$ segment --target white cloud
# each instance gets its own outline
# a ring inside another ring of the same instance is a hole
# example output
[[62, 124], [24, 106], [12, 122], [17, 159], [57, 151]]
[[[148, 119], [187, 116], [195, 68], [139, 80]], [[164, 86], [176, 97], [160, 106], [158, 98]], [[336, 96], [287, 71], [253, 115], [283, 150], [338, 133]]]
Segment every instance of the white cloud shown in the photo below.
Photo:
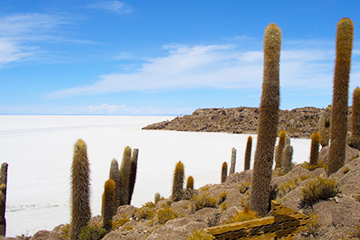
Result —
[[[169, 52], [166, 56], [151, 59], [144, 63], [134, 73], [115, 73], [100, 76], [98, 81], [93, 84], [65, 89], [53, 92], [46, 96], [50, 99], [65, 98], [75, 96], [101, 94], [112, 92], [137, 91], [155, 91], [181, 89], [206, 88], [245, 88], [261, 89], [263, 66], [263, 55], [262, 51], [245, 51], [239, 50], [235, 45], [199, 45], [190, 47], [182, 45], [170, 46], [163, 47]], [[299, 43], [296, 50], [288, 49], [282, 50], [280, 68], [280, 75], [281, 87], [290, 88], [299, 90], [309, 89], [310, 85], [313, 89], [317, 88], [323, 92], [331, 91], [332, 86], [332, 82], [334, 54], [333, 50], [317, 50], [306, 48], [299, 50]], [[356, 69], [352, 73], [355, 77], [360, 69]]]
[[132, 12], [132, 7], [127, 4], [123, 2], [117, 1], [102, 1], [104, 2], [100, 2], [92, 4], [88, 4], [87, 7], [89, 8], [96, 9], [100, 9], [104, 10], [121, 14], [127, 14]]

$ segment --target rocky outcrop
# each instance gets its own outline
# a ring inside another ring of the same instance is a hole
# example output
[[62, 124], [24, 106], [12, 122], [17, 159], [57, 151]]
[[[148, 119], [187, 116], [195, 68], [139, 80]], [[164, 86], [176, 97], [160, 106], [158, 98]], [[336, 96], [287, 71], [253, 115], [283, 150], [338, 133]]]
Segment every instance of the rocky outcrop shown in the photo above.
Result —
[[[190, 115], [186, 115], [181, 117], [177, 117], [170, 121], [165, 121], [149, 125], [143, 128], [145, 130], [170, 130], [183, 131], [206, 132], [217, 132], [240, 133], [249, 134], [257, 132], [259, 113], [259, 108], [241, 107], [236, 108], [219, 108], [199, 109], [195, 111]], [[322, 108], [305, 107], [288, 110], [279, 110], [279, 124], [278, 129], [279, 131], [284, 130], [292, 137], [305, 138], [309, 138], [313, 132], [318, 130], [318, 122]], [[352, 109], [350, 106], [348, 122], [351, 123]], [[349, 131], [351, 131], [351, 124], [349, 124]]]

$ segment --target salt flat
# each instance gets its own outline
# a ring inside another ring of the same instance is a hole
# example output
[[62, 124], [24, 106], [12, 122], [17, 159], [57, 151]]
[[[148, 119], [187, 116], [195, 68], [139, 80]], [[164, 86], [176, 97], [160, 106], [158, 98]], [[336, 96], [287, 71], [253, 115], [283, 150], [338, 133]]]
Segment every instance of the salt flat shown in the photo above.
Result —
[[[79, 139], [83, 139], [88, 146], [88, 156], [91, 166], [91, 207], [93, 216], [100, 214], [101, 208], [101, 196], [103, 192], [103, 186], [108, 177], [111, 159], [116, 158], [120, 164], [123, 151], [126, 146], [139, 149], [138, 172], [132, 204], [138, 207], [148, 201], [153, 201], [154, 195], [158, 191], [163, 197], [170, 197], [173, 171], [176, 163], [180, 160], [184, 163], [186, 177], [190, 175], [194, 177], [196, 188], [209, 184], [219, 183], [221, 166], [224, 161], [230, 162], [232, 146], [237, 149], [237, 160], [236, 171], [242, 171], [246, 144], [248, 135], [220, 133], [206, 133], [140, 130], [146, 125], [165, 120], [171, 120], [173, 116], [153, 116], [149, 117], [129, 116], [0, 116], [0, 149], [1, 161], [9, 164], [8, 174], [7, 207], [6, 217], [7, 221], [7, 236], [14, 236], [24, 234], [32, 235], [39, 230], [52, 230], [56, 225], [70, 222], [70, 170], [72, 159], [74, 143]], [[300, 163], [309, 160], [310, 140], [306, 139], [291, 139], [294, 150], [293, 161]], [[256, 135], [252, 135], [253, 139], [253, 159], [256, 143]]]

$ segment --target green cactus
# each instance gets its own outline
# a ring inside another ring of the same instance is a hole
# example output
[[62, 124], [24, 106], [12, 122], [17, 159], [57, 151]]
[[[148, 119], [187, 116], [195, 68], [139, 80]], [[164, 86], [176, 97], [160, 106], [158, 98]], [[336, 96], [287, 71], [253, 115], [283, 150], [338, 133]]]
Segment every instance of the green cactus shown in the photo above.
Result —
[[360, 88], [358, 87], [354, 90], [353, 95], [353, 103], [352, 126], [352, 134], [349, 146], [357, 149], [360, 150]]
[[282, 168], [284, 171], [286, 173], [290, 171], [292, 166], [292, 165], [293, 147], [290, 145], [286, 145], [283, 150], [282, 155], [282, 162], [283, 160]]
[[321, 137], [319, 133], [318, 132], [314, 132], [311, 136], [311, 144], [310, 161], [310, 165], [316, 166], [318, 164], [319, 150], [319, 146]]
[[1, 167], [0, 178], [0, 235], [2, 236], [6, 236], [6, 220], [5, 216], [6, 208], [6, 200], [7, 182], [7, 178], [8, 164], [6, 163], [2, 163]]
[[82, 140], [78, 140], [74, 146], [74, 153], [72, 166], [71, 181], [72, 188], [71, 203], [71, 219], [70, 240], [77, 240], [80, 232], [81, 228], [87, 226], [88, 223], [91, 217], [90, 202], [90, 171], [89, 162], [87, 156], [87, 149], [86, 145]]
[[172, 201], [175, 202], [183, 199], [183, 193], [184, 175], [184, 166], [182, 162], [180, 160], [176, 165], [174, 173], [173, 183], [172, 194]]
[[186, 189], [188, 189], [193, 190], [194, 188], [194, 180], [192, 176], [190, 176], [187, 178]]
[[228, 169], [227, 164], [225, 161], [222, 165], [221, 178], [221, 183], [224, 183], [226, 181], [227, 175], [227, 167]]
[[113, 159], [111, 162], [110, 172], [109, 175], [109, 179], [113, 180], [115, 184], [115, 206], [116, 208], [120, 206], [121, 192], [120, 187], [121, 189], [120, 174], [118, 163], [116, 159]]
[[129, 182], [129, 196], [128, 203], [126, 204], [130, 205], [134, 189], [136, 179], [137, 169], [138, 155], [139, 151], [138, 149], [134, 149], [132, 154], [131, 161], [131, 170]]
[[247, 142], [245, 154], [244, 166], [244, 170], [249, 170], [250, 168], [251, 157], [252, 145], [252, 138], [250, 135], [247, 140]]
[[129, 182], [131, 170], [131, 148], [127, 146], [124, 150], [122, 162], [120, 168], [120, 181], [121, 185], [120, 190], [120, 206], [125, 205], [127, 205], [129, 200]]
[[330, 175], [334, 173], [344, 165], [347, 133], [348, 98], [349, 79], [353, 41], [353, 23], [349, 18], [344, 18], [339, 21], [337, 28], [336, 43], [336, 54], [334, 78], [333, 99], [331, 119], [331, 140], [329, 154], [327, 174]]
[[109, 232], [110, 232], [112, 225], [112, 217], [116, 214], [115, 199], [115, 182], [111, 179], [106, 181], [104, 187], [104, 191], [102, 199], [102, 212], [103, 228], [104, 228]]
[[274, 150], [277, 134], [277, 129], [279, 118], [279, 104], [280, 100], [279, 71], [281, 41], [281, 30], [276, 24], [269, 24], [265, 30], [264, 43], [264, 72], [262, 88], [262, 94], [259, 113], [259, 119], [258, 134], [252, 181], [251, 201], [251, 208], [262, 216], [264, 216], [268, 213], [270, 197], [270, 186], [272, 170]]
[[229, 174], [233, 174], [235, 172], [236, 156], [236, 149], [234, 148], [232, 148], [231, 161], [230, 171]]
[[282, 130], [279, 135], [279, 141], [277, 147], [276, 145], [275, 154], [275, 169], [277, 168], [281, 168], [282, 166], [282, 153], [286, 143], [286, 131]]

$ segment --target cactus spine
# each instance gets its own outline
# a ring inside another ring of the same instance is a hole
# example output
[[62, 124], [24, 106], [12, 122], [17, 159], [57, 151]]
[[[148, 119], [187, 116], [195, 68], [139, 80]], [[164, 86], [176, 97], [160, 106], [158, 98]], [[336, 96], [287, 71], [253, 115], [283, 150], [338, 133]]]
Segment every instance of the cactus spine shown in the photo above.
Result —
[[121, 186], [120, 195], [120, 205], [125, 205], [128, 203], [129, 197], [129, 181], [131, 169], [131, 148], [127, 146], [124, 150], [123, 157], [120, 169], [120, 180]]
[[349, 78], [350, 70], [353, 35], [353, 23], [349, 18], [344, 18], [339, 21], [337, 28], [336, 45], [336, 54], [335, 67], [334, 80], [333, 99], [331, 119], [331, 140], [327, 173], [330, 175], [338, 170], [344, 165], [347, 133], [348, 96]]
[[252, 145], [252, 138], [250, 135], [247, 140], [246, 150], [245, 155], [244, 166], [244, 170], [249, 170], [250, 168], [251, 157]]
[[176, 165], [174, 173], [173, 183], [172, 194], [172, 200], [175, 202], [181, 200], [183, 197], [183, 193], [184, 175], [184, 166], [182, 162], [180, 160]]
[[350, 146], [359, 150], [360, 150], [360, 88], [358, 87], [354, 90], [353, 95], [353, 105], [352, 124], [352, 135], [351, 139]]
[[227, 177], [227, 164], [225, 161], [222, 165], [221, 178], [221, 183], [224, 183]]
[[115, 214], [116, 209], [115, 206], [115, 182], [112, 180], [107, 180], [105, 183], [104, 187], [104, 191], [102, 201], [102, 210], [103, 228], [104, 228], [109, 232], [110, 232], [112, 225], [112, 218]]
[[310, 165], [312, 165], [314, 166], [318, 164], [319, 150], [320, 138], [321, 138], [319, 133], [318, 132], [314, 132], [311, 136], [311, 144], [310, 161]]
[[235, 172], [236, 156], [236, 149], [234, 148], [232, 148], [231, 163], [230, 170], [229, 174], [233, 174]]
[[283, 150], [282, 155], [282, 162], [283, 160], [282, 168], [286, 173], [290, 171], [291, 169], [292, 161], [293, 151], [293, 147], [290, 145], [286, 145]]
[[277, 134], [277, 129], [279, 117], [280, 88], [279, 83], [279, 68], [281, 41], [281, 30], [276, 24], [269, 24], [265, 30], [264, 43], [264, 65], [262, 91], [259, 120], [257, 144], [255, 155], [252, 183], [251, 200], [251, 208], [262, 216], [263, 216], [269, 211], [270, 189], [274, 150]]
[[6, 236], [6, 220], [5, 216], [6, 206], [6, 201], [7, 181], [7, 175], [8, 165], [7, 163], [3, 163], [1, 166], [0, 179], [0, 235], [2, 236]]
[[115, 184], [115, 204], [116, 208], [120, 206], [121, 190], [120, 191], [121, 186], [120, 179], [120, 173], [118, 163], [116, 159], [113, 159], [111, 162], [110, 172], [109, 175], [109, 179], [113, 180]]
[[139, 151], [138, 149], [134, 149], [133, 152], [131, 159], [131, 170], [129, 182], [129, 196], [128, 203], [126, 204], [130, 205], [134, 189], [136, 179], [137, 169], [138, 155]]
[[81, 228], [87, 226], [88, 222], [91, 218], [90, 201], [90, 173], [89, 162], [87, 156], [87, 149], [86, 145], [82, 140], [78, 140], [74, 146], [74, 153], [72, 167], [71, 179], [72, 183], [71, 210], [71, 219], [70, 240], [77, 240]]
[[282, 166], [282, 153], [286, 143], [286, 131], [282, 130], [279, 135], [279, 140], [278, 145], [275, 150], [275, 168], [281, 168]]
[[187, 178], [186, 189], [188, 189], [193, 190], [194, 188], [194, 180], [192, 176], [190, 176]]

